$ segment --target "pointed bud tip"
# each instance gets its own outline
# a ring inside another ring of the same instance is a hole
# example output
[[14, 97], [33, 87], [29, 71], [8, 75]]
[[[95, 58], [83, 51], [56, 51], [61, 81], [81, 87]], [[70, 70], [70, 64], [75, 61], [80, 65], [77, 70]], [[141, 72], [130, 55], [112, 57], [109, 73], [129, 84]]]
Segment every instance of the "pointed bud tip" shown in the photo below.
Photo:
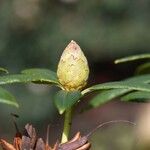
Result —
[[75, 44], [77, 43], [73, 40], [71, 40], [71, 43], [75, 43]]
[[70, 50], [74, 51], [75, 50], [80, 50], [80, 48], [78, 44], [73, 40], [71, 40], [71, 41], [66, 48], [66, 50]]

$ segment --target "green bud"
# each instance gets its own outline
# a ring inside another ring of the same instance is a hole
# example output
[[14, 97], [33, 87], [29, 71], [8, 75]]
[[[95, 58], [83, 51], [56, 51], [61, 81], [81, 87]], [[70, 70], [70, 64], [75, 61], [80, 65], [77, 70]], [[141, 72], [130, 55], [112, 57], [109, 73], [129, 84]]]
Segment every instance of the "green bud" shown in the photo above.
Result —
[[62, 85], [65, 90], [69, 91], [80, 90], [86, 85], [89, 74], [89, 69], [87, 60], [78, 44], [74, 41], [71, 41], [65, 49], [64, 52], [63, 52], [58, 65], [57, 74], [59, 81]]

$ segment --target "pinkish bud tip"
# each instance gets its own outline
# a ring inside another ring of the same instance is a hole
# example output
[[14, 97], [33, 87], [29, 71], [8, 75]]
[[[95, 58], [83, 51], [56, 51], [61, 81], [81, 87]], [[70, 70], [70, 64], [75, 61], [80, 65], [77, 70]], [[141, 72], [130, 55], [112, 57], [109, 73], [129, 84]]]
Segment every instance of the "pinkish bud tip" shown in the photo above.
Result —
[[80, 48], [78, 44], [74, 41], [73, 40], [67, 45], [66, 50], [70, 50], [74, 51], [75, 50], [79, 50]]

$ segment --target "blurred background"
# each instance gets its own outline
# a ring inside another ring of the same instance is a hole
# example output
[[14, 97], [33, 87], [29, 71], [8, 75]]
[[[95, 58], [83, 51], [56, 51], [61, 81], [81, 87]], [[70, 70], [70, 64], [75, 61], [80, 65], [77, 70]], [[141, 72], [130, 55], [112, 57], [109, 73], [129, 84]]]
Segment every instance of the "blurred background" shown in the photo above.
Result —
[[[115, 59], [133, 54], [147, 53], [150, 52], [150, 0], [90, 0], [92, 1], [83, 0], [0, 0], [0, 66], [8, 69], [12, 73], [17, 73], [26, 68], [47, 68], [56, 71], [58, 62], [62, 52], [67, 45], [71, 40], [75, 40], [81, 47], [88, 59], [90, 68], [90, 73], [89, 85], [110, 81], [119, 80], [134, 75], [134, 71], [139, 62], [116, 65], [112, 64]], [[51, 124], [50, 142], [53, 143], [60, 137], [60, 132], [62, 128], [62, 116], [60, 117], [54, 107], [52, 101], [54, 93], [57, 89], [45, 86], [30, 84], [24, 85], [17, 84], [9, 86], [4, 86], [15, 95], [20, 106], [19, 109], [0, 104], [0, 137], [11, 140], [15, 132], [10, 113], [17, 113], [20, 117], [17, 121], [19, 128], [22, 129], [27, 122], [32, 123], [37, 129], [40, 136], [45, 137], [46, 128], [48, 124]], [[72, 135], [79, 130], [85, 135], [100, 123], [111, 120], [123, 119], [135, 121], [145, 108], [146, 104], [134, 103], [125, 103], [117, 101], [111, 102], [93, 110], [83, 111], [90, 97], [86, 97], [81, 103], [75, 112], [73, 123]], [[114, 125], [110, 125], [99, 130], [89, 138], [93, 143], [93, 150], [130, 150], [135, 149], [136, 137], [134, 133], [134, 127], [120, 123]]]

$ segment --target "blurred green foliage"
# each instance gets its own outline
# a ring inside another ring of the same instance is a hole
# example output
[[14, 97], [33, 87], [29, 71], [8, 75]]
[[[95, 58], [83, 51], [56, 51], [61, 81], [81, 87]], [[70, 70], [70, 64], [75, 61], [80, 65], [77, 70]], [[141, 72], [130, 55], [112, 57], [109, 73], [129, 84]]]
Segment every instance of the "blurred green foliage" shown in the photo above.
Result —
[[150, 23], [149, 19], [150, 9], [150, 2], [147, 0], [100, 0], [102, 1], [96, 0], [89, 1], [83, 0], [30, 0], [20, 0], [4, 1], [4, 0], [0, 2], [0, 61], [1, 65], [9, 69], [13, 68], [17, 70], [28, 67], [50, 67], [55, 69], [61, 52], [68, 42], [73, 39], [79, 42], [80, 46], [86, 51], [87, 55], [92, 56], [91, 61], [101, 61], [131, 54], [149, 51], [150, 45], [150, 40], [149, 27]]

